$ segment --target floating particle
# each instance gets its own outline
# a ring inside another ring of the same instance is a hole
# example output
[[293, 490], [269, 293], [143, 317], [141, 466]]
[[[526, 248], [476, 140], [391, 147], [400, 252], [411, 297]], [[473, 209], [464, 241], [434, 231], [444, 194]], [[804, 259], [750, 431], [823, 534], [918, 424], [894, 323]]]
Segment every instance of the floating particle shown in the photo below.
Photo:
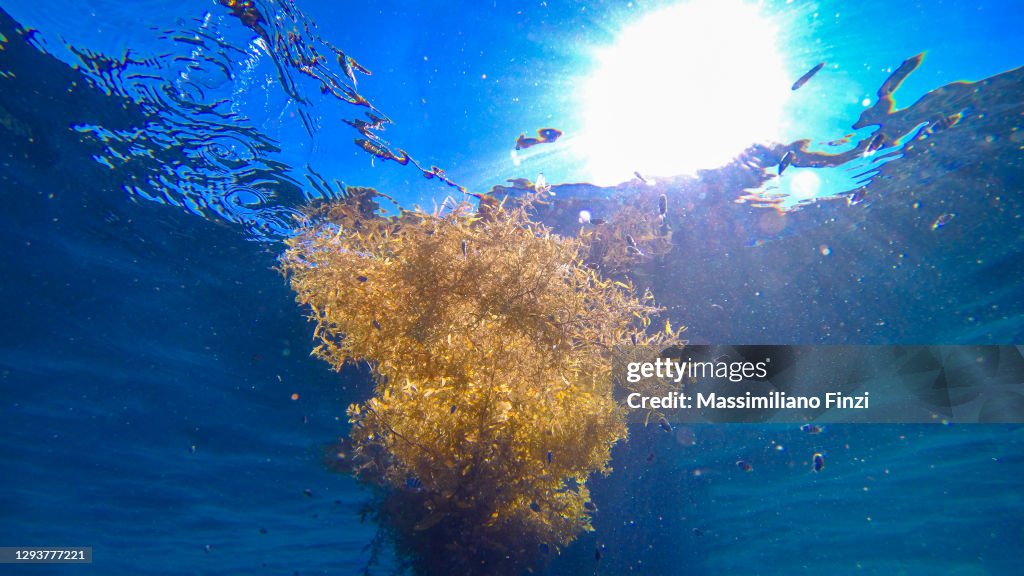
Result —
[[955, 218], [956, 214], [954, 213], [945, 213], [938, 217], [932, 224], [931, 229], [934, 231], [945, 226], [951, 222]]
[[299, 398], [300, 397], [298, 393], [292, 393], [290, 397], [292, 401], [297, 401]]
[[542, 543], [538, 545], [538, 549], [542, 554], [547, 555], [550, 553], [550, 548], [548, 544], [546, 543]]
[[821, 453], [815, 453], [812, 457], [812, 468], [814, 472], [820, 472], [824, 469], [825, 465], [824, 458]]
[[791, 90], [795, 91], [802, 87], [807, 82], [818, 72], [825, 66], [826, 62], [820, 62], [803, 75], [792, 85]]
[[736, 462], [736, 466], [741, 470], [745, 472], [752, 472], [753, 468], [752, 464], [745, 460], [740, 459]]
[[821, 245], [820, 247], [819, 245], [819, 250], [822, 256], [828, 256], [831, 254], [831, 250], [829, 246], [825, 245]]
[[582, 210], [579, 212], [578, 221], [581, 224], [591, 224], [591, 212], [587, 210]]

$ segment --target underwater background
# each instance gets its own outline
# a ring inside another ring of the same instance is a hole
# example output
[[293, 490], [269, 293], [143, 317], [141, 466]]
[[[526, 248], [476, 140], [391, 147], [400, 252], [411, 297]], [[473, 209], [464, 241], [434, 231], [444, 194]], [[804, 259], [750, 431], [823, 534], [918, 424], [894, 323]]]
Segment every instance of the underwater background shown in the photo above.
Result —
[[[93, 546], [92, 565], [3, 566], [3, 573], [190, 574], [349, 574], [365, 569], [377, 527], [365, 516], [370, 491], [324, 465], [324, 448], [349, 430], [343, 408], [373, 393], [368, 370], [354, 365], [336, 373], [310, 354], [313, 331], [276, 266], [299, 206], [310, 199], [338, 197], [346, 186], [373, 186], [407, 208], [489, 191], [512, 194], [542, 172], [556, 195], [536, 216], [561, 234], [575, 234], [583, 217], [610, 218], [636, 198], [670, 198], [671, 244], [642, 246], [649, 255], [611, 273], [649, 289], [692, 343], [797, 344], [1020, 344], [1024, 336], [1024, 10], [1017, 2], [927, 2], [898, 10], [887, 3], [763, 3], [762, 11], [783, 14], [784, 33], [804, 48], [788, 56], [786, 88], [820, 60], [831, 63], [792, 94], [817, 103], [775, 141], [744, 142], [734, 161], [684, 174], [627, 172], [599, 186], [568, 148], [584, 122], [571, 113], [587, 62], [579, 46], [609, 43], [621, 25], [661, 5], [641, 3], [448, 3], [186, 2], [0, 3], [0, 323], [0, 546]], [[1019, 425], [830, 425], [815, 436], [786, 425], [679, 425], [672, 434], [631, 424], [629, 441], [615, 446], [610, 477], [593, 479], [594, 530], [537, 569], [547, 574], [795, 574], [1017, 574], [1024, 531], [1024, 432]], [[551, 126], [566, 132], [563, 140], [513, 151], [518, 137]], [[813, 191], [789, 189], [778, 172], [789, 150], [791, 180], [814, 182]], [[371, 573], [388, 573], [400, 562], [386, 552]], [[625, 116], [638, 124], [659, 123], [640, 106]], [[826, 455], [826, 470], [812, 472], [814, 453]], [[368, 113], [395, 121], [379, 131]], [[642, 147], [625, 132], [616, 147]], [[310, 54], [329, 54], [327, 67]]]

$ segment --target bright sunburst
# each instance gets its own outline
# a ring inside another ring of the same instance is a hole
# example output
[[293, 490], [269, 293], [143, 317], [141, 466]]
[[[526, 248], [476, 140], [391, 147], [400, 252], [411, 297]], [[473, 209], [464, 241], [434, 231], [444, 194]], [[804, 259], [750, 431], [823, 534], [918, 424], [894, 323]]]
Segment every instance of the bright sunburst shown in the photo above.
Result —
[[634, 170], [646, 175], [671, 176], [724, 165], [750, 144], [778, 139], [783, 109], [792, 85], [779, 52], [776, 25], [755, 6], [736, 0], [694, 0], [647, 14], [623, 30], [613, 46], [597, 51], [595, 69], [586, 81], [581, 95], [582, 132], [574, 144], [595, 184], [613, 184], [631, 178]]

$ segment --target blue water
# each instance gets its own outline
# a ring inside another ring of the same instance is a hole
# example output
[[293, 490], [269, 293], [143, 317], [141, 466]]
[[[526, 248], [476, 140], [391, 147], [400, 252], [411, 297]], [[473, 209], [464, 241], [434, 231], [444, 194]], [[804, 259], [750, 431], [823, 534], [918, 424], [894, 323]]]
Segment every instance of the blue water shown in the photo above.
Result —
[[[363, 108], [331, 99], [289, 100], [286, 84], [298, 95], [319, 95], [317, 82], [265, 56], [245, 64], [255, 33], [217, 3], [3, 3], [0, 63], [0, 324], [0, 546], [93, 546], [92, 566], [3, 567], [3, 573], [148, 574], [351, 574], [366, 567], [376, 527], [363, 513], [371, 492], [323, 465], [323, 448], [347, 432], [343, 408], [373, 392], [367, 372], [354, 366], [337, 373], [308, 356], [312, 332], [283, 278], [273, 269], [296, 208], [307, 198], [336, 195], [340, 184], [377, 186], [408, 206], [437, 201], [459, 189], [352, 146], [359, 133], [337, 120], [361, 117]], [[674, 251], [661, 261], [643, 261], [629, 275], [653, 293], [693, 341], [727, 343], [1021, 343], [1024, 334], [1021, 118], [1024, 104], [1021, 8], [1010, 1], [949, 5], [929, 2], [919, 13], [892, 15], [881, 4], [842, 8], [843, 18], [821, 18], [800, 33], [821, 39], [809, 60], [842, 61], [856, 92], [872, 95], [901, 61], [923, 50], [929, 55], [896, 94], [906, 116], [886, 121], [893, 127], [967, 110], [961, 123], [881, 162], [861, 157], [826, 169], [865, 172], [866, 201], [856, 204], [824, 194], [796, 206], [781, 228], [775, 212], [735, 202], [744, 192], [770, 191], [781, 147], [751, 141], [752, 170], [737, 165], [662, 181], [685, 208], [674, 228]], [[703, 425], [669, 435], [637, 427], [615, 451], [612, 476], [594, 480], [595, 528], [541, 569], [548, 574], [1017, 574], [1024, 531], [1024, 429], [1016, 425], [833, 425], [816, 437], [779, 425]], [[584, 58], [566, 46], [607, 43], [637, 6], [560, 4], [533, 6], [354, 5], [343, 9], [315, 1], [299, 4], [323, 40], [348, 51], [375, 74], [359, 78], [359, 91], [396, 122], [385, 131], [387, 142], [475, 193], [543, 169], [559, 200], [537, 217], [571, 234], [579, 209], [614, 211], [619, 198], [646, 193], [637, 179], [601, 189], [587, 185], [579, 167], [554, 154], [523, 173], [507, 162], [514, 137], [549, 124], [571, 127], [564, 99]], [[864, 106], [837, 100], [802, 135], [817, 142], [848, 133]], [[951, 95], [950, 82], [988, 79], [967, 94]], [[211, 37], [201, 55], [185, 39], [205, 30]], [[119, 75], [95, 67], [103, 55], [122, 63]], [[265, 14], [295, 15], [273, 2], [258, 4]], [[825, 453], [826, 470], [811, 472], [810, 455]], [[387, 552], [373, 573], [387, 573], [397, 563]], [[825, 4], [799, 12], [829, 14], [840, 9]], [[200, 108], [223, 96], [237, 106]], [[932, 230], [938, 216], [957, 214], [947, 225]], [[15, 24], [40, 30], [26, 40]], [[751, 473], [736, 468], [738, 458], [752, 463]]]

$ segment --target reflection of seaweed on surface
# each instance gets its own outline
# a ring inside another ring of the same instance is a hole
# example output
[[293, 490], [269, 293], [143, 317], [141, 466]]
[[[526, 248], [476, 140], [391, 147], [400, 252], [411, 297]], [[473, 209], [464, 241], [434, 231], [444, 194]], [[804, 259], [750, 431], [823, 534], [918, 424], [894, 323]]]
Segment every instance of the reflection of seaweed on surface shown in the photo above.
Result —
[[582, 263], [583, 241], [555, 235], [527, 218], [528, 201], [510, 208], [492, 204], [485, 220], [464, 204], [433, 214], [415, 211], [390, 219], [369, 216], [364, 193], [310, 211], [310, 221], [290, 241], [281, 262], [301, 303], [311, 307], [318, 344], [313, 352], [339, 369], [347, 360], [370, 361], [377, 383], [374, 397], [347, 410], [353, 426], [349, 445], [334, 455], [364, 481], [381, 486], [381, 525], [420, 572], [429, 573], [446, 566], [465, 573], [513, 573], [541, 558], [540, 550], [557, 551], [590, 526], [587, 478], [593, 472], [607, 472], [610, 447], [626, 435], [623, 411], [612, 396], [611, 363], [613, 346], [641, 341], [656, 344], [674, 341], [674, 336], [662, 332], [648, 338], [643, 331], [655, 310], [648, 295], [638, 300], [628, 285], [603, 279]]

